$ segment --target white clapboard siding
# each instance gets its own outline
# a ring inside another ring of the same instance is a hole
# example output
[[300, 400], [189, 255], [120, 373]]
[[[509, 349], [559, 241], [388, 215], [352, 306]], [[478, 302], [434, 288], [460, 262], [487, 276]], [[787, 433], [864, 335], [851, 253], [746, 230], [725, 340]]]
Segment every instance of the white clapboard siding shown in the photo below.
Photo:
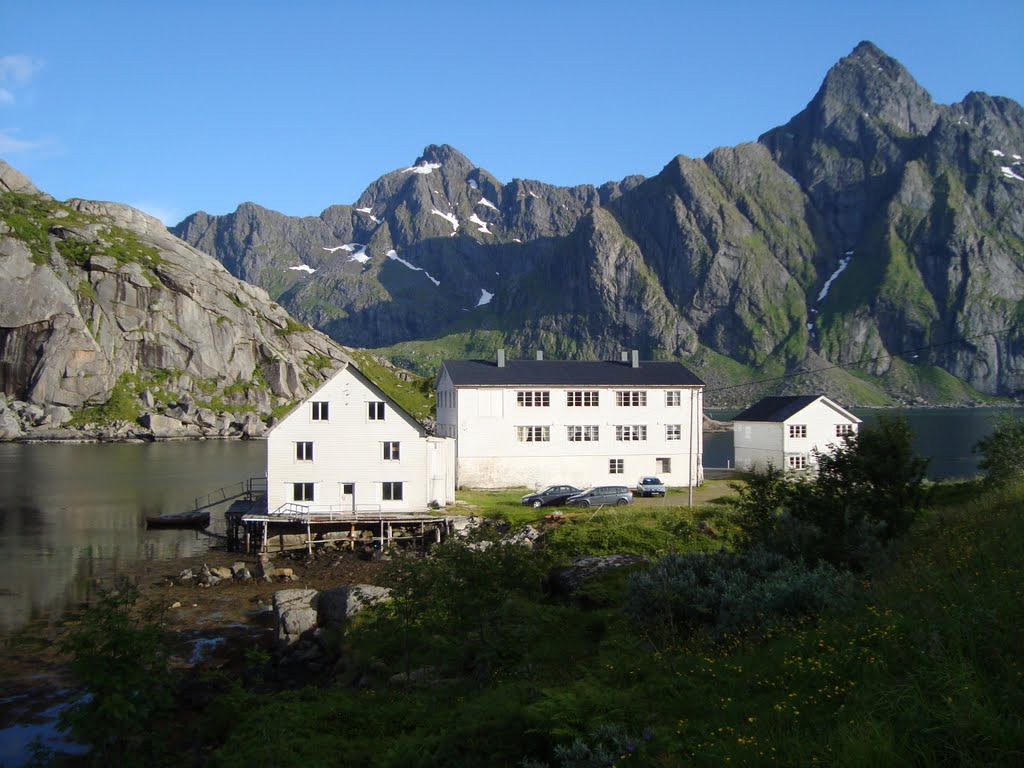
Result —
[[[428, 436], [424, 428], [350, 364], [337, 373], [278, 424], [268, 435], [268, 509], [272, 511], [292, 502], [309, 507], [312, 511], [343, 510], [398, 512], [423, 511], [432, 500], [447, 503], [454, 500], [454, 448], [451, 441]], [[294, 483], [314, 483], [313, 501], [294, 501]], [[385, 500], [382, 496], [383, 483], [402, 483], [402, 500]], [[312, 442], [312, 461], [299, 460], [295, 444]], [[398, 442], [399, 460], [385, 460], [384, 442]], [[328, 402], [328, 420], [313, 419], [314, 403]], [[384, 402], [383, 419], [370, 419], [370, 402]], [[344, 494], [347, 484], [355, 494]]]

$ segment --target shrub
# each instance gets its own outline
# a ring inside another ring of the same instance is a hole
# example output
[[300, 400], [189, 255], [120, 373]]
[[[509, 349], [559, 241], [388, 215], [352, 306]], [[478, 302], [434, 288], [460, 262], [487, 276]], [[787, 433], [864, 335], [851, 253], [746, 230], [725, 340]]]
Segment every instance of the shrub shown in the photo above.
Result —
[[61, 643], [61, 649], [70, 656], [71, 671], [83, 689], [83, 694], [60, 715], [61, 726], [70, 732], [73, 738], [92, 747], [91, 758], [98, 764], [146, 764], [147, 755], [152, 756], [161, 748], [152, 728], [157, 718], [172, 708], [173, 701], [166, 635], [159, 626], [156, 611], [137, 609], [138, 589], [125, 580], [117, 589], [101, 591], [97, 603], [85, 611], [80, 623], [71, 630]]
[[634, 574], [629, 581], [626, 594], [626, 614], [650, 636], [668, 642], [681, 640], [702, 628], [715, 638], [780, 618], [819, 611], [840, 601], [851, 590], [853, 577], [825, 563], [812, 566], [759, 548], [743, 553], [690, 553], [665, 557], [645, 572]]
[[1024, 419], [1018, 416], [1003, 415], [996, 420], [996, 427], [992, 434], [979, 441], [974, 447], [974, 452], [982, 455], [978, 468], [986, 473], [986, 482], [995, 486], [1004, 486], [1024, 476]]

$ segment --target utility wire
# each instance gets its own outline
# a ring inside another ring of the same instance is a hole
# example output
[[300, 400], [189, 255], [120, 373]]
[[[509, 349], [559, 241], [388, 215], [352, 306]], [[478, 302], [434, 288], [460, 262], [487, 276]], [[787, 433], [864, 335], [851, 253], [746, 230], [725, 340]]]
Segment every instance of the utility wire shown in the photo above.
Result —
[[910, 354], [914, 354], [933, 349], [981, 338], [1000, 335], [1016, 329], [1019, 326], [1010, 326], [999, 330], [987, 332], [905, 350], [899, 352], [887, 353], [868, 358], [864, 358], [854, 361], [844, 362], [807, 371], [796, 372], [776, 377], [769, 378], [738, 384], [706, 389], [705, 394], [721, 392], [734, 389], [770, 383], [832, 370], [857, 366], [888, 358], [895, 358]]

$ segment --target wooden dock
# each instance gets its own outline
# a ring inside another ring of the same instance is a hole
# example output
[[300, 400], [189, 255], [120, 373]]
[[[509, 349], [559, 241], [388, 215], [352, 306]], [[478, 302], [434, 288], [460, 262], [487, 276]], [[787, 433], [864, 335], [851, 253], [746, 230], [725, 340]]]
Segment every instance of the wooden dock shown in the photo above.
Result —
[[440, 541], [452, 532], [452, 518], [430, 512], [393, 514], [376, 510], [344, 511], [321, 511], [298, 504], [289, 504], [273, 512], [268, 512], [264, 498], [236, 500], [226, 512], [228, 549], [254, 554], [304, 548], [311, 553], [314, 547], [330, 545], [355, 550], [358, 546], [384, 548], [400, 542], [425, 544]]

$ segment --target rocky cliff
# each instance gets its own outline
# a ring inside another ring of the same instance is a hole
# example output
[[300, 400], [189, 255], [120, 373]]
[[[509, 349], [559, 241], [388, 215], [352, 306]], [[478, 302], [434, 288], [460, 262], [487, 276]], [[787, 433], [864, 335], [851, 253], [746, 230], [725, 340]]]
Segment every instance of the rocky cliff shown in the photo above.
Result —
[[272, 414], [286, 410], [348, 358], [340, 346], [295, 320], [263, 290], [233, 277], [220, 263], [169, 234], [159, 221], [124, 205], [80, 200], [57, 201], [37, 190], [27, 178], [0, 160], [0, 412], [0, 440], [31, 435], [48, 438], [259, 435]]
[[229, 216], [192, 215], [172, 231], [222, 261], [234, 274], [263, 286], [296, 316], [348, 344], [381, 348], [426, 370], [440, 355], [489, 354], [498, 345], [525, 356], [535, 347], [561, 357], [614, 356], [623, 347], [685, 361], [711, 382], [711, 402], [748, 402], [761, 392], [825, 388], [848, 403], [975, 401], [985, 394], [1018, 397], [1024, 390], [1024, 365], [1018, 319], [1024, 312], [1024, 110], [1011, 100], [974, 93], [955, 105], [937, 105], [901, 64], [867, 42], [833, 66], [806, 110], [751, 144], [716, 150], [703, 159], [675, 158], [653, 179], [634, 177], [599, 187], [560, 188], [525, 179], [502, 183], [449, 146], [429, 146], [413, 165], [392, 171], [370, 185], [353, 206], [331, 206], [318, 217], [294, 219], [246, 203]]

